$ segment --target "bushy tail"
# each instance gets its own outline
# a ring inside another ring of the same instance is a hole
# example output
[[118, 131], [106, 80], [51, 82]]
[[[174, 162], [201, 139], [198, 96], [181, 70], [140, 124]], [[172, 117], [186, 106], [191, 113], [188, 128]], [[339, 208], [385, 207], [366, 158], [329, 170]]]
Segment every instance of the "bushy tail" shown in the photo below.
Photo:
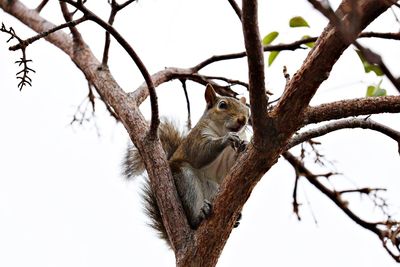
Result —
[[[154, 195], [151, 189], [149, 181], [147, 177], [144, 184], [143, 192], [144, 208], [151, 221], [150, 226], [156, 230], [160, 238], [166, 241], [169, 246], [169, 240], [164, 226], [162, 221], [161, 214]], [[161, 143], [168, 159], [171, 157], [183, 140], [184, 134], [178, 130], [177, 126], [172, 121], [165, 120], [160, 125], [158, 132]], [[123, 174], [128, 178], [132, 178], [141, 174], [146, 170], [142, 159], [137, 149], [132, 144], [128, 148], [123, 164]]]
[[[164, 120], [160, 125], [158, 131], [160, 141], [168, 159], [172, 156], [184, 138], [184, 134], [178, 130], [178, 127], [173, 122], [168, 120]], [[136, 147], [132, 144], [128, 147], [123, 163], [123, 175], [129, 179], [141, 175], [145, 170], [145, 166], [143, 161]]]

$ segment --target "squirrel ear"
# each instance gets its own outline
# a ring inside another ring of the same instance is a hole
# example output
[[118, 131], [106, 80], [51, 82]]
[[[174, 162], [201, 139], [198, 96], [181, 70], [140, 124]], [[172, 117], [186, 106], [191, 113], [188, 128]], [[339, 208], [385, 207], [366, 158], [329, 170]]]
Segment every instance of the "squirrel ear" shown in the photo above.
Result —
[[207, 108], [211, 108], [215, 103], [217, 100], [217, 96], [215, 91], [211, 84], [207, 84], [205, 92], [205, 99], [207, 103]]
[[241, 97], [239, 100], [242, 104], [246, 105], [246, 98], [245, 97]]

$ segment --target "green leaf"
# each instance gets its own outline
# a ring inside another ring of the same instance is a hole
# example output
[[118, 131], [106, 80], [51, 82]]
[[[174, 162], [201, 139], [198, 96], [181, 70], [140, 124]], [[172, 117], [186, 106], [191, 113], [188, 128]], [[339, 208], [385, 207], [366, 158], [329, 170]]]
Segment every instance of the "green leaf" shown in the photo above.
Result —
[[386, 96], [387, 94], [387, 93], [386, 89], [380, 88], [378, 88], [375, 93], [374, 96], [378, 97], [381, 96]]
[[378, 76], [382, 76], [384, 74], [380, 67], [379, 66], [374, 64], [370, 64], [365, 58], [361, 52], [362, 51], [356, 50], [355, 50], [359, 57], [363, 65], [365, 73], [368, 73], [372, 71]]
[[279, 33], [275, 31], [268, 33], [264, 38], [263, 37], [262, 44], [265, 46], [271, 44], [273, 40], [274, 40], [278, 37]]
[[366, 97], [373, 97], [386, 96], [387, 94], [387, 90], [380, 87], [382, 82], [382, 80], [377, 84], [379, 85], [371, 85], [367, 87]]
[[[306, 45], [306, 46], [310, 48], [313, 48], [315, 46], [315, 42], [309, 42], [304, 44]], [[303, 39], [307, 39], [311, 37], [312, 36], [306, 35], [305, 35], [301, 38]]]
[[368, 63], [367, 65], [364, 65], [365, 72], [368, 73], [372, 71], [378, 76], [382, 76], [384, 74], [380, 67], [377, 65], [372, 65]]
[[304, 18], [300, 16], [296, 16], [296, 17], [291, 18], [289, 22], [289, 26], [292, 27], [310, 27], [308, 23]]
[[374, 95], [376, 88], [375, 86], [371, 85], [367, 87], [366, 97], [367, 95], [367, 97], [371, 97], [374, 96]]
[[280, 52], [281, 51], [271, 51], [268, 58], [268, 66], [271, 66], [274, 61]]

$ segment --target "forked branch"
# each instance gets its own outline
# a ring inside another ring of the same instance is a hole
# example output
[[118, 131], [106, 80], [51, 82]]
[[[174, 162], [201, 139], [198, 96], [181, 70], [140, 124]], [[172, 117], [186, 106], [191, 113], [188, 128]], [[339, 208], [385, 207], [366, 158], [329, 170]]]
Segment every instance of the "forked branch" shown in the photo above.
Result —
[[400, 225], [400, 221], [394, 221], [389, 219], [379, 222], [369, 222], [361, 218], [350, 209], [348, 201], [343, 199], [343, 193], [330, 189], [318, 180], [319, 176], [313, 173], [299, 160], [295, 156], [289, 152], [286, 152], [281, 155], [292, 165], [296, 172], [296, 173], [304, 177], [313, 185], [326, 196], [335, 203], [337, 207], [343, 211], [349, 218], [362, 227], [374, 233], [381, 240], [384, 247], [397, 262], [400, 262], [400, 233], [399, 229]]

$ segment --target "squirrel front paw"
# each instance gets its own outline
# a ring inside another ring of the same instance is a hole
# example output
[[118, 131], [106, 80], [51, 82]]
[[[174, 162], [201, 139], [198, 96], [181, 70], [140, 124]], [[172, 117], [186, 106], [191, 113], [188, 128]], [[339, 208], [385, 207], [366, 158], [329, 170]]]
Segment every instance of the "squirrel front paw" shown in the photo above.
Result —
[[237, 133], [233, 132], [228, 132], [225, 136], [225, 141], [229, 143], [234, 150], [237, 150], [240, 146], [242, 141]]

